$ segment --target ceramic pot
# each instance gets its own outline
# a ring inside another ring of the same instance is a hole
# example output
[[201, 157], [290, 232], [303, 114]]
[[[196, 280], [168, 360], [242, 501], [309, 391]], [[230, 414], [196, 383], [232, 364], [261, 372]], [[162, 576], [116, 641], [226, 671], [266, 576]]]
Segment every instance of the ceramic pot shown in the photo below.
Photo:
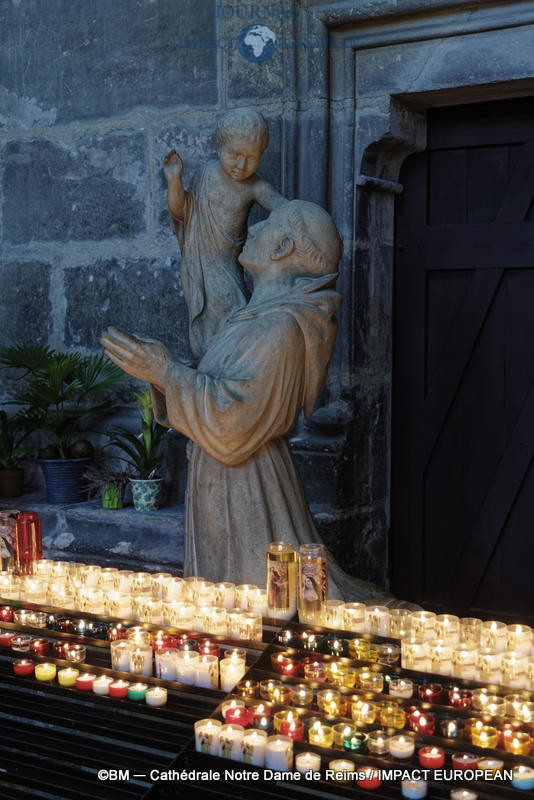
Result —
[[160, 508], [162, 497], [163, 478], [155, 478], [146, 480], [136, 479], [131, 479], [130, 482], [132, 489], [133, 502], [135, 510], [140, 511], [153, 511]]

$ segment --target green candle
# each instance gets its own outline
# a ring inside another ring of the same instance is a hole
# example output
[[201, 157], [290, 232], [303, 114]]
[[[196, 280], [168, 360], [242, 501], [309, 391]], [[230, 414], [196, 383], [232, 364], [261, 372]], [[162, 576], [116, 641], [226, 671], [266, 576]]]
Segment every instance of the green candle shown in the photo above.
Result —
[[148, 685], [143, 683], [137, 683], [129, 685], [127, 693], [128, 699], [138, 701], [146, 700], [145, 699], [146, 692], [148, 688]]

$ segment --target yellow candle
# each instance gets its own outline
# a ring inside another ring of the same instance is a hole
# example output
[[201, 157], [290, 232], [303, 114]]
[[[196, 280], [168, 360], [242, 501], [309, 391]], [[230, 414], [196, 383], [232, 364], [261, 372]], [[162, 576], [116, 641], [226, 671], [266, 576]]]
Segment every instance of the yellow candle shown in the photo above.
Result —
[[308, 736], [309, 743], [325, 747], [332, 747], [334, 740], [334, 732], [332, 727], [319, 724], [316, 724], [309, 729]]
[[35, 669], [35, 676], [38, 680], [45, 681], [50, 681], [54, 679], [56, 675], [56, 665], [52, 663], [44, 662], [46, 663], [36, 664]]
[[66, 687], [74, 687], [76, 683], [76, 680], [79, 675], [79, 670], [70, 667], [59, 670], [57, 674], [57, 678], [60, 685]]
[[505, 742], [505, 747], [506, 751], [515, 755], [528, 755], [530, 751], [531, 741], [530, 737], [527, 733], [519, 732], [514, 732], [512, 736], [506, 737]]

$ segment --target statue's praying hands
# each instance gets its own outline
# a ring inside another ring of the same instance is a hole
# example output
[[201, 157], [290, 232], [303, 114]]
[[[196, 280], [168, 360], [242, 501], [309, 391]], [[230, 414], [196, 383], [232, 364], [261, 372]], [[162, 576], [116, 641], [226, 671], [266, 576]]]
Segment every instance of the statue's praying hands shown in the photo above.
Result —
[[164, 345], [158, 341], [126, 333], [115, 327], [110, 327], [101, 335], [100, 342], [104, 349], [106, 356], [124, 371], [136, 378], [148, 382], [161, 389], [163, 385], [165, 372], [173, 357]]

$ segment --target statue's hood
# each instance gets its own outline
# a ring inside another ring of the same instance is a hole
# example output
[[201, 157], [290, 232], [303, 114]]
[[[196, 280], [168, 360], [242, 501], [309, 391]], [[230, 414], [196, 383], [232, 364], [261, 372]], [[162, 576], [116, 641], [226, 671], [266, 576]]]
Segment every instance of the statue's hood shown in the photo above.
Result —
[[303, 275], [296, 278], [291, 289], [284, 288], [280, 295], [263, 302], [251, 303], [233, 313], [229, 321], [233, 322], [280, 311], [291, 314], [299, 326], [304, 338], [306, 348], [305, 361], [305, 392], [303, 402], [303, 409], [306, 417], [311, 416], [321, 388], [325, 380], [328, 363], [332, 354], [337, 332], [337, 320], [334, 316], [342, 301], [341, 295], [332, 288], [335, 284], [337, 273], [327, 275], [315, 276]]

